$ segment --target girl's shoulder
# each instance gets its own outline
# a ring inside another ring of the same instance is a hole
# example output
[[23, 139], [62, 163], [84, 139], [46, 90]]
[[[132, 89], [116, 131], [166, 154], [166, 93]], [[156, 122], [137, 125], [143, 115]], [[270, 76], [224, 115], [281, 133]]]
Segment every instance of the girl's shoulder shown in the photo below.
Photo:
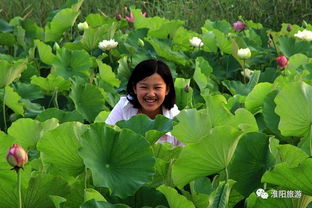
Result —
[[170, 119], [174, 117], [180, 113], [180, 111], [175, 103], [174, 106], [169, 110], [165, 108], [163, 108], [163, 115], [168, 118], [170, 118]]

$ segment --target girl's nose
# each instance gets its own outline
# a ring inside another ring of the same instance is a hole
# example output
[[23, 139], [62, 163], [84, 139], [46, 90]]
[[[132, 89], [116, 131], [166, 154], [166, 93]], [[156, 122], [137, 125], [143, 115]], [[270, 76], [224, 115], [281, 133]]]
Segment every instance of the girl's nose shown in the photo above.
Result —
[[150, 96], [154, 96], [155, 95], [155, 91], [152, 89], [148, 90], [148, 91], [147, 95]]

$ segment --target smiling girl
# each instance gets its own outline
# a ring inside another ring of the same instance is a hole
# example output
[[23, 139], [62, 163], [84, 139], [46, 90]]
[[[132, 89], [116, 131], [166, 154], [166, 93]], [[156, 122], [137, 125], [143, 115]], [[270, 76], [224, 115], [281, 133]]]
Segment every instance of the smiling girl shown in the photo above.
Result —
[[[168, 66], [163, 61], [150, 59], [143, 61], [136, 66], [129, 79], [127, 86], [127, 97], [121, 97], [119, 101], [109, 115], [105, 122], [108, 124], [112, 125], [121, 120], [128, 120], [133, 116], [137, 114], [146, 114], [150, 119], [154, 119], [159, 114], [171, 119], [180, 112], [175, 103], [175, 93], [172, 75]], [[174, 145], [182, 145], [179, 141], [169, 133], [167, 133], [158, 140], [158, 142], [168, 142]]]

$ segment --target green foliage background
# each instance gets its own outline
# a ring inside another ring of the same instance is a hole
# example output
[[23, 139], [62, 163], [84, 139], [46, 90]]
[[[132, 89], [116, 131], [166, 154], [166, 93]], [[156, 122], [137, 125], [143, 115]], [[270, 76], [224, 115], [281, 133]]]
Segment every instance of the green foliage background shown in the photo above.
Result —
[[[252, 20], [255, 22], [261, 22], [266, 27], [276, 30], [280, 29], [282, 23], [296, 24], [301, 25], [303, 20], [310, 23], [312, 19], [311, 7], [312, 9], [312, 2], [309, 0], [223, 0], [148, 0], [144, 1], [140, 0], [88, 0], [82, 5], [80, 17], [84, 17], [91, 13], [102, 13], [108, 16], [112, 16], [117, 13], [126, 14], [125, 7], [135, 6], [143, 11], [147, 11], [150, 16], [160, 16], [169, 19], [180, 19], [186, 21], [186, 26], [190, 29], [198, 31], [204, 23], [206, 19], [217, 20], [223, 19], [234, 23], [240, 15], [245, 19]], [[46, 23], [48, 17], [51, 11], [58, 9], [67, 1], [64, 0], [0, 0], [0, 18], [6, 19], [7, 21], [16, 16], [28, 16], [42, 26]]]

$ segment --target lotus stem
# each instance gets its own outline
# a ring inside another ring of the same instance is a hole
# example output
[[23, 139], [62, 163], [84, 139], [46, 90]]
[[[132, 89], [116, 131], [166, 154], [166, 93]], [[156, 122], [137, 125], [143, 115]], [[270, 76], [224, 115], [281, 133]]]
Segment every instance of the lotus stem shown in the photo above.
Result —
[[4, 86], [4, 90], [3, 103], [2, 107], [3, 113], [4, 127], [5, 132], [7, 129], [6, 114], [6, 112], [5, 99], [5, 95], [6, 91]]
[[244, 84], [246, 84], [246, 75], [245, 64], [245, 60], [243, 60], [243, 72], [244, 76], [243, 74], [244, 79], [243, 77], [244, 80]]
[[18, 199], [18, 208], [22, 208], [22, 202], [21, 187], [21, 172], [19, 167], [17, 170], [16, 168], [17, 176], [17, 183], [18, 197], [19, 201]]
[[54, 100], [54, 106], [59, 109], [58, 102], [58, 91], [59, 90], [55, 89], [53, 97], [54, 97], [53, 102]]

